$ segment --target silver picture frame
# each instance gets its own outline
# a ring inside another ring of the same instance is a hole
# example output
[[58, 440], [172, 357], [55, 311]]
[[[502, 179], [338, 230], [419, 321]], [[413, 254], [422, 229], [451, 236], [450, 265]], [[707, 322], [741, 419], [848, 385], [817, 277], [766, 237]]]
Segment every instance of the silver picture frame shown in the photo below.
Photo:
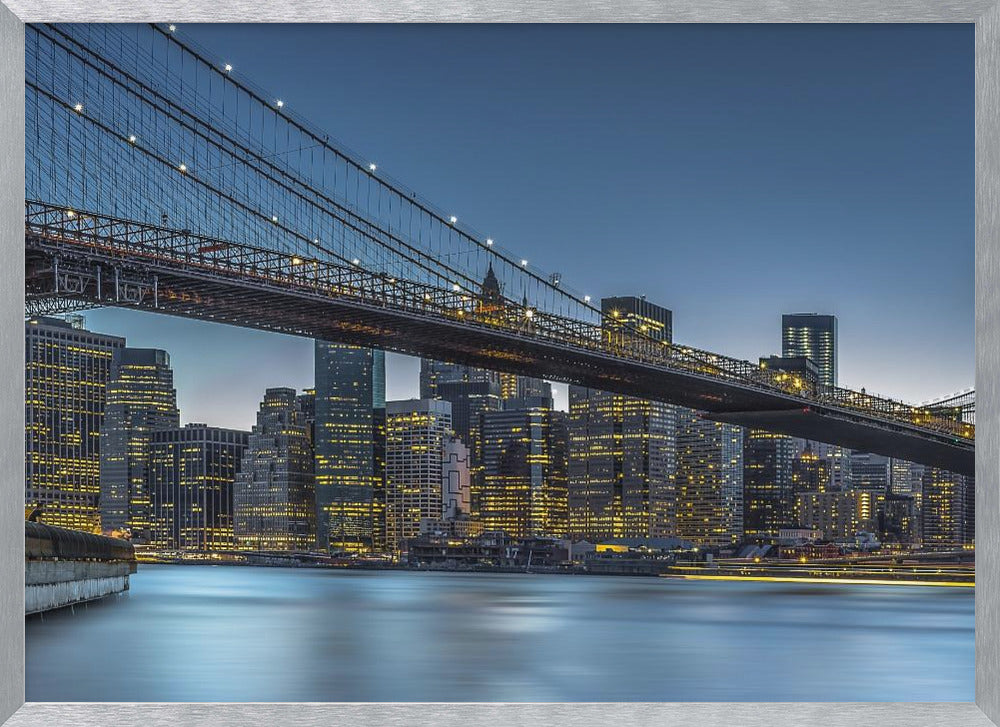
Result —
[[[566, 727], [592, 724], [740, 726], [877, 725], [881, 727], [984, 727], [1000, 723], [1000, 501], [998, 445], [1000, 434], [1000, 252], [1000, 11], [997, 0], [486, 0], [358, 0], [348, 3], [328, 3], [321, 0], [231, 0], [223, 4], [201, 0], [105, 0], [99, 4], [73, 0], [0, 0], [0, 241], [7, 264], [0, 267], [0, 360], [7, 374], [0, 377], [0, 409], [3, 413], [0, 453], [0, 723], [13, 727], [120, 724], [241, 726], [251, 724], [314, 726], [338, 724], [381, 725], [557, 724]], [[855, 23], [975, 23], [976, 94], [976, 386], [979, 403], [976, 511], [978, 518], [976, 612], [976, 679], [974, 703], [625, 703], [575, 704], [246, 703], [228, 704], [154, 703], [25, 703], [22, 505], [24, 462], [23, 415], [23, 264], [24, 128], [24, 22], [143, 22], [152, 20], [178, 22], [514, 22]]]

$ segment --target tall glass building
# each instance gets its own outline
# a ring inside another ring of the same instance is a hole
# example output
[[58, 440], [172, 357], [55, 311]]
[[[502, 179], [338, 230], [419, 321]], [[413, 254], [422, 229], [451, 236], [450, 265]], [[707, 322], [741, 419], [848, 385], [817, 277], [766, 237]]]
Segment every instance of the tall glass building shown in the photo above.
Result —
[[419, 536], [421, 520], [436, 521], [441, 519], [443, 510], [444, 449], [452, 434], [450, 402], [434, 399], [414, 399], [388, 402], [386, 406], [386, 468], [385, 527], [387, 548], [394, 552], [401, 550], [405, 541]]
[[676, 410], [672, 405], [571, 385], [569, 392], [568, 438], [569, 442], [568, 487], [569, 530], [572, 537], [590, 540], [623, 537], [668, 537], [676, 534]]
[[151, 520], [151, 504], [148, 490], [150, 446], [153, 431], [179, 427], [179, 415], [169, 355], [165, 351], [156, 349], [125, 348], [116, 350], [113, 356], [111, 378], [108, 388], [105, 418], [101, 431], [100, 502], [102, 526], [105, 531], [129, 531], [134, 542], [147, 542], [150, 536]]
[[678, 460], [677, 493], [677, 535], [699, 545], [723, 547], [738, 544], [743, 538], [743, 428], [705, 419], [696, 411], [678, 408], [677, 456]]
[[315, 345], [315, 413], [314, 436], [317, 546], [331, 552], [343, 551], [359, 553], [379, 552], [384, 549], [385, 447], [385, 363], [384, 352], [367, 348], [316, 340]]
[[149, 492], [151, 507], [151, 545], [159, 549], [205, 551], [232, 550], [235, 546], [233, 528], [233, 487], [250, 434], [245, 431], [213, 427], [200, 423], [190, 423], [183, 427], [152, 432], [149, 463], [150, 479]]
[[315, 547], [315, 513], [314, 462], [309, 423], [293, 388], [272, 388], [266, 390], [235, 481], [234, 494], [234, 534], [237, 548], [247, 550], [277, 550], [308, 551]]
[[114, 353], [126, 345], [123, 338], [90, 332], [59, 318], [39, 317], [25, 321], [25, 504], [28, 509], [41, 508], [38, 520], [55, 525], [93, 532], [100, 530], [100, 433], [104, 420]]
[[837, 321], [836, 316], [812, 313], [800, 313], [782, 315], [782, 356], [787, 358], [798, 357], [807, 357], [815, 363], [819, 371], [819, 383], [829, 386], [837, 386]]
[[484, 413], [480, 446], [480, 459], [483, 469], [482, 485], [478, 497], [478, 518], [486, 531], [502, 531], [515, 538], [534, 537], [565, 537], [568, 531], [567, 454], [566, 412], [552, 410], [551, 397], [533, 397], [506, 402], [504, 410]]
[[796, 459], [796, 441], [789, 437], [759, 429], [745, 429], [744, 434], [743, 509], [743, 520], [745, 539], [759, 544], [776, 543], [781, 528], [794, 524], [794, 466]]

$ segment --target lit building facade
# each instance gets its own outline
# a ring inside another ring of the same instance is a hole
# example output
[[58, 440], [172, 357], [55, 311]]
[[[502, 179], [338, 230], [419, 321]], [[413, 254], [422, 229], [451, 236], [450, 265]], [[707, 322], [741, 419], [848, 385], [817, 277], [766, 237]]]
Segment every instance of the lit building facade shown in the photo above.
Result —
[[644, 296], [618, 296], [603, 298], [601, 302], [602, 320], [602, 327], [609, 332], [623, 327], [638, 332], [655, 340], [672, 341], [672, 311], [663, 307], [647, 301]]
[[670, 405], [577, 386], [569, 386], [568, 437], [569, 441], [568, 480], [569, 530], [571, 537], [592, 540], [624, 537], [668, 537], [676, 534], [676, 483], [677, 465], [675, 408]]
[[385, 352], [355, 346], [315, 341], [315, 418], [314, 431], [317, 546], [331, 552], [343, 551], [361, 553], [378, 552], [384, 550], [385, 454]]
[[468, 516], [470, 512], [470, 450], [460, 438], [450, 437], [443, 442], [442, 451], [442, 505], [441, 518], [447, 521], [456, 519], [462, 516]]
[[234, 548], [233, 513], [233, 488], [248, 441], [249, 433], [245, 431], [213, 427], [199, 423], [190, 423], [183, 427], [156, 431], [152, 434], [149, 457], [151, 520], [150, 544], [158, 549], [204, 551], [230, 550]]
[[101, 530], [99, 503], [100, 489], [100, 442], [114, 353], [126, 345], [123, 338], [90, 332], [59, 318], [39, 317], [25, 321], [25, 508], [41, 508], [38, 520], [54, 525], [92, 532]]
[[830, 490], [830, 481], [829, 464], [825, 457], [821, 457], [813, 448], [816, 443], [803, 440], [793, 440], [796, 447], [801, 446], [801, 450], [796, 454], [792, 464], [792, 484], [794, 493], [809, 492], [824, 492]]
[[101, 429], [100, 506], [103, 531], [129, 531], [134, 542], [149, 541], [151, 526], [151, 505], [148, 491], [150, 446], [153, 431], [179, 427], [179, 414], [169, 356], [165, 351], [154, 349], [120, 348], [114, 352], [104, 422]]
[[689, 409], [677, 408], [677, 535], [701, 546], [725, 547], [737, 544], [743, 539], [743, 428], [704, 419], [698, 412]]
[[315, 510], [314, 460], [308, 422], [293, 388], [273, 388], [266, 390], [235, 481], [233, 502], [234, 534], [237, 548], [247, 550], [277, 550], [308, 551], [315, 547]]
[[921, 537], [923, 545], [932, 547], [955, 546], [974, 543], [974, 519], [975, 487], [974, 478], [935, 468], [927, 467], [924, 473], [921, 503]]
[[777, 542], [780, 529], [794, 521], [794, 493], [795, 489], [794, 466], [796, 459], [796, 442], [792, 438], [763, 430], [747, 429], [744, 433], [743, 514], [744, 535], [747, 541], [764, 544]]
[[795, 508], [797, 524], [802, 527], [821, 530], [825, 539], [839, 541], [852, 540], [858, 532], [878, 532], [878, 509], [885, 496], [881, 493], [863, 490], [847, 490], [845, 491], [807, 492], [797, 494]]
[[861, 452], [852, 452], [850, 456], [851, 460], [851, 488], [858, 489], [866, 489], [886, 493], [890, 491], [891, 475], [891, 458], [871, 453]]
[[835, 316], [812, 313], [782, 315], [782, 356], [786, 358], [805, 357], [812, 360], [819, 372], [819, 382], [827, 386], [836, 386], [838, 369], [837, 356], [837, 320]]
[[433, 398], [387, 402], [386, 406], [385, 513], [385, 540], [389, 549], [396, 552], [404, 548], [404, 541], [418, 537], [422, 520], [439, 520], [443, 512], [442, 494], [445, 444], [452, 438], [451, 415], [451, 403]]
[[480, 459], [483, 469], [482, 489], [478, 494], [478, 517], [485, 531], [502, 531], [511, 537], [564, 537], [568, 529], [567, 460], [567, 433], [565, 412], [552, 410], [551, 398], [534, 397], [506, 402], [504, 410], [483, 413]]

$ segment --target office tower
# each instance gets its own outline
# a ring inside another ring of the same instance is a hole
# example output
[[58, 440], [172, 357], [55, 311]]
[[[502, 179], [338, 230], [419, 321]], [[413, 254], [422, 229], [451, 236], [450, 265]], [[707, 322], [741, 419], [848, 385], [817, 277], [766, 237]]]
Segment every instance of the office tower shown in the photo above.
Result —
[[504, 373], [500, 375], [500, 395], [505, 404], [509, 401], [519, 401], [527, 399], [552, 399], [551, 383], [539, 378]]
[[245, 431], [213, 427], [200, 423], [189, 423], [183, 427], [154, 431], [150, 443], [149, 472], [149, 490], [151, 513], [150, 544], [159, 549], [205, 551], [230, 550], [234, 548], [233, 518], [233, 487], [250, 434]]
[[827, 386], [837, 386], [837, 320], [835, 316], [811, 313], [787, 314], [782, 316], [782, 357], [806, 357], [812, 360], [818, 368], [820, 383]]
[[794, 493], [809, 492], [824, 492], [830, 489], [830, 481], [829, 464], [825, 457], [821, 457], [813, 449], [818, 443], [797, 439], [791, 439], [792, 446], [797, 448], [801, 446], [801, 451], [795, 455], [792, 464], [792, 488]]
[[921, 511], [921, 538], [924, 546], [940, 547], [945, 546], [957, 546], [974, 543], [974, 512], [975, 490], [974, 477], [962, 475], [928, 466], [925, 470], [922, 486]]
[[147, 492], [150, 442], [154, 431], [179, 427], [179, 415], [169, 356], [165, 351], [154, 349], [120, 348], [114, 352], [104, 422], [101, 429], [100, 478], [101, 491], [100, 504], [102, 527], [105, 531], [129, 531], [133, 540], [139, 542], [148, 541], [150, 532], [150, 500]]
[[747, 429], [744, 433], [743, 514], [745, 540], [763, 544], [776, 542], [780, 528], [788, 526], [795, 520], [793, 511], [795, 483], [794, 470], [796, 442], [791, 438], [763, 430]]
[[842, 541], [853, 539], [858, 532], [876, 532], [878, 528], [877, 514], [880, 503], [885, 498], [884, 494], [872, 491], [860, 490], [847, 490], [845, 491], [805, 492], [797, 494], [795, 508], [797, 524], [802, 527], [817, 529], [821, 531], [825, 539]]
[[303, 420], [308, 430], [310, 446], [313, 447], [315, 439], [315, 423], [316, 397], [315, 388], [302, 390], [304, 391], [297, 396], [298, 405], [302, 415]]
[[891, 458], [871, 453], [861, 452], [852, 452], [850, 456], [851, 460], [851, 473], [850, 488], [855, 489], [865, 489], [886, 493], [890, 492], [891, 472]]
[[695, 410], [677, 408], [677, 535], [699, 545], [724, 547], [739, 543], [743, 537], [743, 430], [739, 427], [707, 420]]
[[647, 301], [644, 296], [620, 296], [603, 298], [601, 302], [602, 326], [605, 330], [610, 331], [626, 328], [657, 340], [672, 341], [672, 311]]
[[266, 390], [235, 481], [233, 502], [234, 534], [237, 548], [247, 550], [282, 550], [307, 551], [315, 547], [315, 514], [314, 460], [307, 419], [301, 408], [301, 402], [293, 388], [272, 388]]
[[438, 520], [442, 514], [443, 455], [446, 443], [452, 436], [450, 402], [434, 399], [414, 399], [386, 402], [385, 504], [385, 527], [387, 547], [393, 551], [402, 550], [406, 540], [419, 536], [421, 521], [425, 519]]
[[470, 450], [458, 437], [449, 437], [443, 442], [442, 453], [442, 483], [441, 496], [442, 502], [441, 519], [446, 520], [454, 520], [462, 516], [468, 516], [470, 511]]
[[54, 525], [93, 532], [100, 529], [99, 495], [100, 491], [100, 431], [104, 422], [107, 392], [114, 352], [126, 346], [123, 338], [90, 332], [58, 318], [38, 317], [25, 321], [25, 508], [40, 508], [38, 520]]
[[592, 541], [617, 537], [665, 537], [676, 535], [676, 408], [666, 404], [572, 385], [569, 389], [569, 455], [568, 472], [569, 530], [573, 537]]
[[914, 497], [910, 495], [889, 493], [882, 499], [878, 509], [878, 528], [879, 540], [884, 543], [896, 543], [909, 544], [919, 541], [919, 512]]
[[894, 494], [913, 496], [919, 512], [925, 466], [896, 458], [892, 458], [890, 466], [890, 491]]
[[552, 410], [550, 398], [534, 397], [506, 402], [505, 410], [487, 412], [482, 415], [481, 461], [483, 468], [483, 483], [479, 498], [477, 516], [486, 531], [502, 531], [512, 537], [564, 537], [567, 531], [567, 434], [565, 413]]
[[331, 552], [343, 551], [361, 553], [378, 552], [384, 548], [383, 516], [385, 472], [385, 367], [384, 352], [361, 347], [317, 341], [315, 345], [315, 419], [314, 436], [318, 547]]

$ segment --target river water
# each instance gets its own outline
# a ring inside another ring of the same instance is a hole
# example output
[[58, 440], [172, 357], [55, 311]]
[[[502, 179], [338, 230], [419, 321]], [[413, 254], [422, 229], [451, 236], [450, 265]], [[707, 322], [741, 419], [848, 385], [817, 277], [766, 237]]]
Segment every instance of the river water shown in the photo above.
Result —
[[95, 603], [26, 619], [27, 701], [972, 701], [974, 697], [974, 600], [972, 588], [676, 581], [656, 578], [517, 574], [477, 574], [170, 565], [142, 565], [131, 579], [131, 592]]

